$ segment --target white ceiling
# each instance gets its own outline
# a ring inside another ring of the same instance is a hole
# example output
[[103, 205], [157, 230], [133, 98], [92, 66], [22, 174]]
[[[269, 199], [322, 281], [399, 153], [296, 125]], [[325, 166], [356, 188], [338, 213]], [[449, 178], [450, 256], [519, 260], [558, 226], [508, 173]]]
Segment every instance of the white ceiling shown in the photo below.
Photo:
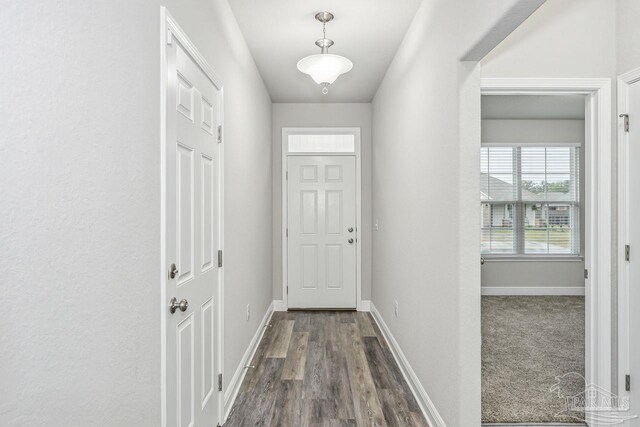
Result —
[[[230, 0], [230, 4], [270, 94], [273, 102], [369, 102], [373, 97], [419, 5], [422, 0], [351, 0], [347, 1], [329, 0], [280, 0], [276, 1]], [[308, 76], [298, 71], [296, 65], [301, 58], [321, 52], [313, 43], [322, 37], [322, 25], [313, 18], [318, 11], [329, 11], [335, 15], [335, 19], [327, 24], [327, 38], [334, 40], [335, 44], [329, 53], [344, 55], [354, 63], [352, 71], [339, 77], [329, 89], [329, 95], [322, 95], [320, 87]]]
[[482, 95], [481, 114], [483, 119], [510, 119], [514, 120], [519, 119], [544, 120], [563, 119], [567, 120], [574, 119], [584, 119], [585, 115], [585, 96], [580, 95]]

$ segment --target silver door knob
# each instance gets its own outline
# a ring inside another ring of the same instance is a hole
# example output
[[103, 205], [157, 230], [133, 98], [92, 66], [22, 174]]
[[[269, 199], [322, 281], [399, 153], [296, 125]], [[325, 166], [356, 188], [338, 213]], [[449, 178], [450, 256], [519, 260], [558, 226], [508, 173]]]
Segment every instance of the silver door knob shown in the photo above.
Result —
[[349, 227], [348, 230], [348, 232], [352, 233], [354, 231], [353, 227]]
[[169, 308], [170, 313], [174, 314], [177, 309], [178, 309], [183, 312], [187, 311], [188, 306], [188, 302], [186, 299], [182, 299], [179, 303], [177, 299], [178, 298], [173, 297], [170, 301]]
[[351, 238], [349, 240], [348, 238], [348, 243], [351, 244], [353, 244], [354, 240], [355, 239]]
[[481, 265], [484, 265], [485, 261], [484, 257], [481, 257], [480, 260]]
[[174, 279], [177, 275], [178, 274], [178, 270], [175, 264], [171, 264], [169, 272], [169, 277], [170, 279]]

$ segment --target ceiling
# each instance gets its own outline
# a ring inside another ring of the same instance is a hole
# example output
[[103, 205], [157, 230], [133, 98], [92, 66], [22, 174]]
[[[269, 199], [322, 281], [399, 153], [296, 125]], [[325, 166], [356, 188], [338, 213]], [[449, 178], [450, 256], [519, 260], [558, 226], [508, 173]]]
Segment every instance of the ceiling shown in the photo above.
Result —
[[[422, 0], [351, 0], [347, 1], [289, 0], [268, 1], [246, 0], [230, 0], [230, 4], [243, 34], [269, 92], [273, 102], [367, 102], [371, 101], [419, 5]], [[327, 38], [334, 40], [335, 44], [329, 52], [350, 58], [354, 65], [350, 72], [339, 77], [329, 89], [329, 94], [322, 96], [320, 87], [310, 77], [298, 71], [296, 65], [301, 58], [321, 52], [313, 43], [322, 37], [322, 24], [313, 18], [318, 11], [329, 11], [335, 15], [335, 19], [327, 24]]]
[[510, 119], [514, 120], [521, 119], [535, 119], [539, 120], [556, 119], [584, 119], [585, 115], [585, 96], [581, 95], [482, 95], [481, 109], [482, 119]]

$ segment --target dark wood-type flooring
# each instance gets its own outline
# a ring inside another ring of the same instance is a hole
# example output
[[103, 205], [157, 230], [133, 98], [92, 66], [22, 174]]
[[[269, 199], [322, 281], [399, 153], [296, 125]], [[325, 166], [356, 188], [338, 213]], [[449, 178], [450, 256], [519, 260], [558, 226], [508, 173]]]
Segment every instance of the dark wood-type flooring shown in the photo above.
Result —
[[275, 312], [272, 317], [245, 377], [239, 393], [225, 426], [403, 426], [428, 426], [385, 341], [370, 314], [362, 312], [317, 312]]

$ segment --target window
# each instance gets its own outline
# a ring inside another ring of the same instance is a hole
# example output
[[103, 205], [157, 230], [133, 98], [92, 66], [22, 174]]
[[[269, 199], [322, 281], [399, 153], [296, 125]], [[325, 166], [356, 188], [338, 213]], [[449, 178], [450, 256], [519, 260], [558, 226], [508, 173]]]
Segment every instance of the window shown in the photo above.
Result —
[[294, 134], [288, 136], [288, 153], [311, 153], [316, 152], [351, 153], [355, 153], [355, 136], [352, 134]]
[[545, 146], [514, 146], [498, 144], [483, 146], [481, 150], [481, 210], [481, 253], [486, 254], [509, 255], [580, 255], [579, 158], [579, 147], [563, 145]]

